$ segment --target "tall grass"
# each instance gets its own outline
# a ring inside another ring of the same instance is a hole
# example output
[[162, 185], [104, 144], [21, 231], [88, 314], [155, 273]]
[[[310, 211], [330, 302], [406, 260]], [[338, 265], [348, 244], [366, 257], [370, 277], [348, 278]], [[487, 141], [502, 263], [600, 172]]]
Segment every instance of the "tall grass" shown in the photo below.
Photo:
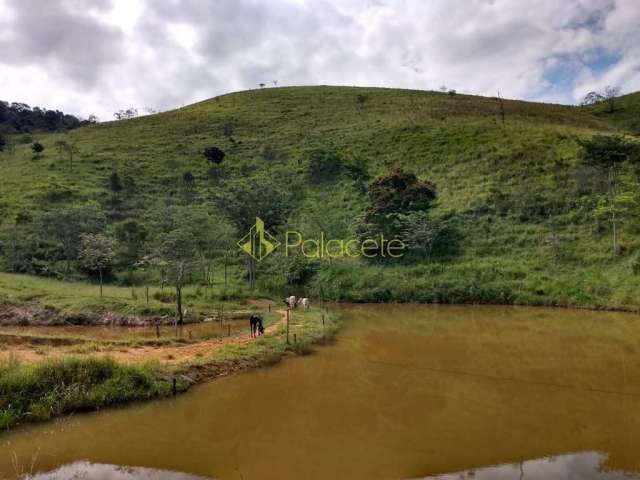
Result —
[[[171, 381], [167, 377], [162, 376], [158, 365], [129, 366], [121, 365], [108, 358], [69, 358], [60, 360], [48, 360], [32, 364], [23, 364], [12, 362], [0, 365], [0, 429], [7, 429], [21, 422], [46, 420], [59, 415], [71, 412], [94, 410], [120, 403], [164, 397], [170, 395], [172, 391]], [[181, 382], [180, 389], [187, 388]]]

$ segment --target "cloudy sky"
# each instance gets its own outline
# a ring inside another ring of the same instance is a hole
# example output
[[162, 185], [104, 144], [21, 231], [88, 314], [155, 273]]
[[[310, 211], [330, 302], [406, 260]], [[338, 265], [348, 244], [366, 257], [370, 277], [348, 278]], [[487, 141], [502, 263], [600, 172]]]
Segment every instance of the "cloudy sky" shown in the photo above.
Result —
[[494, 95], [498, 92], [507, 97], [567, 103], [575, 103], [588, 91], [609, 85], [620, 86], [623, 92], [640, 90], [640, 0], [0, 0], [0, 99], [56, 108], [83, 116], [95, 113], [102, 120], [110, 120], [115, 110], [130, 106], [169, 109], [231, 91], [256, 87], [260, 83], [284, 85], [332, 84], [436, 89], [443, 85], [466, 93]]

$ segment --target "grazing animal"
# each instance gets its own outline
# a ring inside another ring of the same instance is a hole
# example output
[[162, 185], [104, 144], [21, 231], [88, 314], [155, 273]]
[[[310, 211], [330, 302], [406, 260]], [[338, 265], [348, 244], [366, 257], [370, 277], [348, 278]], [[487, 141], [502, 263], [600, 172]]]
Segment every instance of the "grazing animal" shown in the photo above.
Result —
[[298, 305], [302, 305], [305, 310], [308, 310], [310, 303], [308, 298], [304, 297], [305, 298], [300, 298], [297, 302]]
[[260, 319], [257, 326], [258, 335], [261, 336], [264, 334], [264, 327], [261, 317]]
[[253, 314], [252, 316], [251, 314], [249, 321], [250, 323], [251, 337], [254, 338], [262, 325], [262, 320], [260, 316], [258, 315]]
[[289, 309], [293, 309], [296, 307], [297, 301], [296, 297], [294, 296], [289, 296], [284, 299], [284, 303], [288, 306]]

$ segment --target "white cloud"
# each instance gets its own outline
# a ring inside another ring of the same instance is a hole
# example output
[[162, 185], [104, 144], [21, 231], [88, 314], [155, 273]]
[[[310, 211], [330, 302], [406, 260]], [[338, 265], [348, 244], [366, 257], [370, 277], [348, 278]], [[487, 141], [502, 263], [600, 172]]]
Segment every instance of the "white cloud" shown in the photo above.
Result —
[[[111, 112], [126, 106], [170, 108], [233, 90], [249, 88], [278, 79], [279, 85], [323, 84], [388, 86], [435, 89], [443, 84], [465, 92], [552, 101], [575, 102], [587, 91], [612, 83], [628, 91], [640, 89], [640, 3], [636, 0], [436, 0], [269, 0], [217, 0], [211, 3], [198, 0], [90, 0], [53, 0], [35, 5], [33, 0], [0, 0], [0, 97], [87, 115], [94, 112], [104, 119], [111, 119]], [[601, 62], [602, 55], [616, 61]]]

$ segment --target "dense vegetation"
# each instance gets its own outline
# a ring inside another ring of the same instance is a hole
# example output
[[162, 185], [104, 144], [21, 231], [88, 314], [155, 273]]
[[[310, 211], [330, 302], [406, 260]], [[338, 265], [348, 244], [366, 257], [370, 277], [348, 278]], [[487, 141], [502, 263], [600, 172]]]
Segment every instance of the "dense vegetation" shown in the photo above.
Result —
[[[122, 284], [173, 283], [178, 300], [184, 284], [211, 285], [211, 271], [245, 271], [250, 284], [267, 293], [295, 292], [339, 300], [370, 301], [495, 302], [633, 308], [640, 307], [640, 216], [640, 187], [636, 152], [640, 94], [617, 98], [612, 112], [607, 104], [571, 107], [422, 91], [327, 87], [265, 89], [226, 95], [171, 112], [83, 127], [69, 132], [35, 136], [45, 149], [37, 155], [27, 143], [0, 154], [1, 186], [2, 270], [61, 278], [93, 278]], [[260, 263], [246, 261], [236, 245], [258, 216], [279, 239], [285, 230], [296, 230], [306, 238], [364, 238], [381, 232], [404, 240], [409, 249], [403, 258], [311, 259], [299, 256], [285, 258], [281, 248]], [[608, 140], [630, 148], [613, 170], [587, 153]]]
[[[172, 393], [171, 379], [161, 378], [158, 366], [121, 366], [111, 359], [90, 357], [85, 359], [75, 358], [47, 361], [35, 364], [0, 364], [0, 430], [4, 430], [22, 421], [33, 421], [46, 420], [65, 413], [97, 409], [129, 401], [165, 397]], [[187, 388], [182, 381], [179, 388]]]
[[[21, 423], [47, 420], [71, 412], [97, 410], [122, 403], [166, 397], [187, 390], [193, 382], [244, 369], [273, 364], [288, 355], [309, 353], [315, 344], [329, 341], [337, 330], [339, 322], [335, 314], [317, 309], [307, 311], [297, 310], [289, 337], [285, 328], [281, 325], [271, 334], [260, 337], [251, 342], [229, 343], [207, 355], [197, 357], [175, 367], [153, 363], [128, 365], [119, 363], [110, 358], [81, 355], [57, 359], [48, 359], [33, 363], [0, 362], [0, 432]], [[279, 315], [268, 312], [265, 316], [269, 322], [275, 321]], [[106, 343], [97, 341], [90, 346], [98, 347]]]
[[[32, 107], [24, 103], [16, 102], [10, 103], [0, 100], [0, 131], [6, 134], [17, 133], [50, 132], [64, 131], [79, 127], [83, 122], [75, 116], [56, 110], [45, 109], [38, 107]], [[95, 122], [94, 118], [83, 123], [88, 123]]]

